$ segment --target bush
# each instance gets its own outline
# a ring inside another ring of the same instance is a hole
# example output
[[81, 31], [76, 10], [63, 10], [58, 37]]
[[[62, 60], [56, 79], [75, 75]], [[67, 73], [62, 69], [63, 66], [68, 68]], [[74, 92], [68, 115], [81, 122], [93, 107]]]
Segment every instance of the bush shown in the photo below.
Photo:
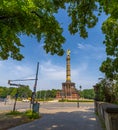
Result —
[[16, 115], [20, 115], [24, 114], [18, 111], [12, 111], [8, 113], [5, 114], [8, 115], [13, 115], [18, 116]]
[[93, 100], [86, 99], [84, 100], [70, 100], [64, 99], [66, 100], [63, 99], [58, 101], [61, 102], [93, 102]]
[[16, 116], [20, 115], [26, 117], [28, 117], [30, 119], [38, 119], [40, 117], [39, 114], [40, 113], [32, 112], [31, 110], [27, 110], [26, 112], [12, 111], [6, 114], [7, 115], [12, 115]]
[[29, 110], [25, 112], [25, 114], [28, 118], [33, 119], [38, 119], [39, 117], [39, 113], [33, 112], [30, 110]]

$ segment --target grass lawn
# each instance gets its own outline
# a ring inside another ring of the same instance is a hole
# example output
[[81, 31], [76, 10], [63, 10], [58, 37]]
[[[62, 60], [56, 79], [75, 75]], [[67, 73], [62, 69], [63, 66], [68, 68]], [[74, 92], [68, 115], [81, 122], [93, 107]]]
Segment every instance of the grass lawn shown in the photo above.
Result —
[[0, 130], [8, 130], [6, 129], [11, 128], [22, 124], [30, 122], [41, 117], [39, 115], [38, 113], [33, 113], [30, 111], [22, 112], [14, 111], [16, 112], [2, 113], [0, 115]]

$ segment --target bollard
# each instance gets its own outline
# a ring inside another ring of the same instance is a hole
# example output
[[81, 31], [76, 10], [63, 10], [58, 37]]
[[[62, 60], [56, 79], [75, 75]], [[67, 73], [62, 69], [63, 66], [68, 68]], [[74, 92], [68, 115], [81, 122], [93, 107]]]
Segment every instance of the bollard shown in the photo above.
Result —
[[33, 103], [32, 110], [33, 108], [33, 112], [38, 113], [39, 113], [39, 109], [40, 103]]
[[79, 102], [77, 102], [77, 106], [79, 109]]

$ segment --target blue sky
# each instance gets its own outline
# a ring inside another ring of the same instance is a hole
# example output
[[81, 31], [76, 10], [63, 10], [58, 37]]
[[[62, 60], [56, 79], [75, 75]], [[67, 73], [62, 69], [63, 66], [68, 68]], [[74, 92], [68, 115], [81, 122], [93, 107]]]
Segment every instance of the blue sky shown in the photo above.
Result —
[[[37, 62], [39, 62], [39, 70], [37, 90], [57, 89], [61, 89], [62, 85], [62, 82], [65, 82], [66, 78], [66, 55], [65, 53], [62, 57], [55, 55], [53, 56], [49, 54], [48, 53], [47, 55], [43, 49], [43, 39], [39, 44], [37, 41], [34, 37], [21, 36], [21, 40], [25, 47], [21, 49], [22, 54], [26, 57], [21, 61], [16, 61], [11, 59], [3, 61], [0, 61], [0, 86], [5, 86], [10, 87], [7, 83], [8, 80], [24, 79], [29, 78], [35, 78], [35, 77]], [[63, 35], [65, 36], [66, 40], [65, 44], [63, 46], [64, 50], [70, 49], [71, 51], [71, 81], [76, 83], [76, 87], [78, 90], [80, 85], [81, 85], [83, 90], [84, 89], [89, 89], [98, 82], [98, 78], [105, 76], [99, 71], [99, 68], [103, 60], [105, 60], [106, 56], [105, 51], [105, 47], [102, 43], [104, 39], [104, 36], [101, 31], [101, 26], [102, 22], [107, 18], [104, 14], [100, 16], [99, 21], [95, 28], [88, 30], [89, 34], [88, 38], [84, 39], [80, 38], [78, 32], [76, 35], [72, 35], [68, 32], [67, 27], [70, 22], [70, 20], [67, 16], [66, 12], [62, 10], [60, 10], [58, 15], [56, 16], [59, 21], [64, 29]], [[26, 85], [30, 85], [30, 88], [33, 89], [34, 83], [34, 81], [31, 81], [27, 82], [14, 82], [16, 83], [20, 83]]]

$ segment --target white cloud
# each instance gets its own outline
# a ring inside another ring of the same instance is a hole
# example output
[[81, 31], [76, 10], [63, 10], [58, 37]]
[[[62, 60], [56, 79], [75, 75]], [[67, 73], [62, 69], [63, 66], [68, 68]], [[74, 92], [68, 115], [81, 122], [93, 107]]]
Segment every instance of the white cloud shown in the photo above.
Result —
[[85, 63], [87, 62], [80, 64], [78, 68], [77, 67], [73, 69], [72, 69], [71, 73], [72, 81], [76, 83], [76, 86], [78, 90], [80, 85], [82, 86], [82, 89], [88, 89], [92, 88], [93, 85], [95, 85], [98, 79], [99, 78], [97, 78], [99, 74], [99, 72], [97, 76], [96, 73], [93, 75], [94, 74], [90, 74], [89, 69], [89, 67], [87, 63]]
[[7, 82], [9, 81], [7, 80], [11, 80], [24, 79], [25, 76], [28, 76], [32, 74], [33, 73], [34, 73], [32, 68], [30, 68], [30, 66], [23, 64], [25, 65], [16, 64], [16, 61], [15, 63], [11, 61], [1, 61], [0, 64], [0, 86], [8, 86]]
[[50, 61], [46, 61], [48, 62], [44, 62], [40, 64], [39, 75], [39, 82], [38, 80], [39, 84], [39, 88], [42, 89], [48, 89], [46, 88], [50, 89], [54, 88], [58, 88], [60, 87], [62, 82], [64, 82], [65, 78], [65, 68], [57, 65], [52, 64]]
[[77, 45], [77, 46], [79, 50], [78, 53], [80, 51], [84, 53], [88, 59], [97, 59], [95, 60], [101, 59], [105, 59], [106, 57], [105, 50], [105, 46], [98, 44], [88, 44], [80, 43], [78, 44]]
[[85, 47], [86, 46], [82, 44], [78, 44], [78, 48], [80, 49], [84, 49]]
[[95, 51], [93, 52], [100, 51], [104, 51], [104, 47], [103, 46], [99, 46], [96, 44], [89, 44], [79, 43], [78, 46], [78, 48], [86, 51], [86, 50]]

